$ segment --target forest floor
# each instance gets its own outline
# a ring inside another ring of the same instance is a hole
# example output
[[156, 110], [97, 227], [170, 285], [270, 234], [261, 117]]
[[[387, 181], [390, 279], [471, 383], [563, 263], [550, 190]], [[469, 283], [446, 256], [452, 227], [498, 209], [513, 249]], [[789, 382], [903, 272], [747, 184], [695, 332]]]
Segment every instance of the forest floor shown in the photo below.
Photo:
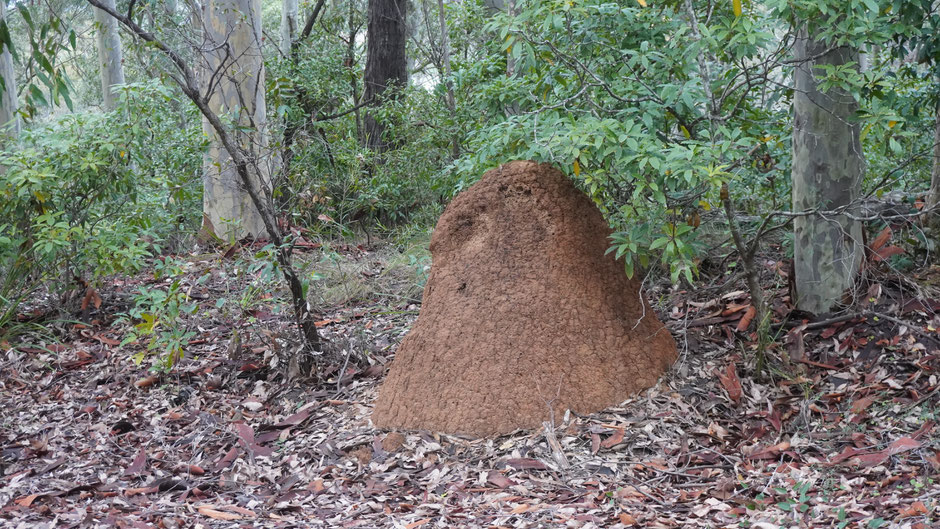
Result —
[[[867, 309], [855, 316], [818, 325], [796, 322], [780, 330], [767, 355], [769, 359], [789, 358], [789, 366], [754, 377], [756, 334], [736, 330], [748, 313], [747, 295], [724, 275], [694, 292], [651, 286], [649, 292], [680, 347], [680, 359], [655, 388], [600, 414], [567, 417], [551, 431], [523, 431], [493, 439], [472, 439], [418, 432], [387, 432], [374, 429], [368, 419], [384, 368], [416, 315], [426, 254], [339, 245], [307, 253], [327, 287], [319, 290], [324, 307], [332, 307], [318, 325], [339, 350], [367, 352], [368, 362], [321, 387], [289, 385], [274, 376], [279, 351], [288, 346], [289, 319], [261, 282], [265, 271], [230, 255], [185, 256], [181, 282], [201, 309], [179, 323], [192, 331], [183, 361], [167, 375], [154, 374], [131, 359], [142, 346], [122, 343], [128, 325], [114, 322], [139, 286], [167, 286], [151, 272], [100, 287], [101, 307], [86, 314], [85, 323], [61, 322], [56, 342], [30, 331], [0, 345], [0, 524], [7, 527], [389, 527], [408, 529], [458, 527], [749, 527], [763, 529], [801, 527], [940, 527], [940, 430], [937, 426], [940, 365], [938, 303], [929, 286], [935, 268], [914, 277], [869, 273]], [[768, 260], [765, 273], [778, 318], [786, 309], [785, 272]], [[564, 455], [550, 449], [546, 433], [557, 437]], [[23, 314], [23, 321], [42, 316], [39, 310]]]

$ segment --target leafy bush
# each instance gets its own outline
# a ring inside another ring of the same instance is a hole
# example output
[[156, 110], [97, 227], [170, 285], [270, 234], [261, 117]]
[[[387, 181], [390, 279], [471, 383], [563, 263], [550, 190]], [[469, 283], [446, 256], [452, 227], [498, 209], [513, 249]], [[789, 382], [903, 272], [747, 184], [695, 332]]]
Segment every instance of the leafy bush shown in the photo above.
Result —
[[[465, 102], [476, 115], [466, 154], [453, 165], [458, 177], [453, 189], [458, 191], [473, 183], [485, 170], [512, 159], [547, 161], [563, 169], [592, 197], [616, 231], [613, 247], [629, 274], [659, 260], [676, 281], [680, 276], [692, 281], [702, 240], [701, 219], [721, 211], [721, 189], [726, 183], [737, 211], [762, 217], [772, 211], [789, 210], [792, 89], [786, 84], [791, 70], [785, 62], [791, 51], [776, 35], [782, 22], [797, 27], [802, 19], [822, 28], [821, 35], [855, 47], [900, 39], [911, 28], [891, 22], [892, 9], [871, 10], [867, 2], [772, 2], [764, 9], [714, 9], [697, 3], [669, 1], [647, 6], [645, 2], [617, 3], [607, 1], [521, 0], [512, 15], [496, 14], [486, 27], [492, 37], [486, 58], [464, 66], [455, 76], [459, 93], [472, 88], [477, 98]], [[852, 65], [820, 72], [823, 89], [838, 85], [858, 97], [866, 124], [865, 153], [883, 175], [930, 141], [922, 133], [920, 144], [902, 128], [895, 93], [883, 67], [860, 73]], [[906, 104], [919, 121], [927, 117], [922, 101], [911, 97]], [[937, 83], [905, 80], [912, 92]], [[907, 171], [923, 187], [923, 172]], [[756, 226], [745, 221], [742, 231], [753, 232]], [[885, 184], [868, 180], [869, 188]], [[911, 131], [926, 129], [922, 121]]]
[[24, 132], [19, 147], [0, 152], [0, 219], [0, 302], [4, 313], [14, 310], [18, 300], [42, 282], [52, 290], [63, 289], [76, 278], [92, 278], [139, 270], [167, 238], [177, 237], [181, 230], [190, 231], [198, 218], [200, 196], [197, 176], [200, 165], [201, 133], [194, 127], [180, 127], [178, 117], [161, 109], [170, 97], [158, 84], [125, 86], [121, 108], [112, 113], [72, 113]]
[[[676, 280], [681, 275], [690, 281], [695, 268], [696, 218], [719, 205], [720, 185], [729, 181], [759, 182], [748, 154], [753, 149], [768, 150], [766, 124], [754, 121], [771, 117], [749, 106], [714, 109], [730, 122], [714, 125], [700, 116], [712, 87], [704, 87], [698, 74], [697, 53], [717, 53], [730, 63], [712, 73], [726, 85], [735, 74], [732, 61], [745, 63], [760, 53], [772, 38], [765, 19], [731, 26], [734, 15], [716, 13], [716, 27], [726, 33], [693, 38], [680, 4], [668, 3], [661, 8], [648, 9], [639, 4], [618, 4], [597, 0], [575, 3], [544, 0], [522, 2], [517, 16], [498, 16], [487, 26], [494, 36], [488, 61], [477, 67], [472, 81], [481, 97], [478, 107], [489, 121], [470, 137], [470, 153], [457, 162], [458, 190], [473, 182], [483, 170], [512, 159], [548, 161], [565, 170], [589, 194], [616, 230], [614, 251], [623, 258], [628, 275], [660, 258]], [[733, 163], [741, 167], [733, 173], [728, 170]], [[679, 38], [688, 46], [672, 45]]]

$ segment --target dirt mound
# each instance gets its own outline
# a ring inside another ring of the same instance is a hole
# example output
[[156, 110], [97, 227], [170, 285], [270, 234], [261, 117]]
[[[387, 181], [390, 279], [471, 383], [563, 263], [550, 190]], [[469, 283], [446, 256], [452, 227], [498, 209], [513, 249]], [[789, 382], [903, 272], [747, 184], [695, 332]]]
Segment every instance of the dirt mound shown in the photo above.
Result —
[[553, 413], [558, 421], [566, 409], [586, 414], [609, 407], [654, 384], [677, 356], [674, 340], [639, 293], [639, 282], [626, 279], [622, 264], [607, 254], [609, 228], [594, 204], [563, 174], [545, 163], [513, 162], [486, 173], [479, 182], [453, 200], [440, 219], [431, 240], [432, 268], [419, 318], [400, 347], [378, 397], [372, 418], [376, 427], [422, 429], [481, 436], [540, 426]]

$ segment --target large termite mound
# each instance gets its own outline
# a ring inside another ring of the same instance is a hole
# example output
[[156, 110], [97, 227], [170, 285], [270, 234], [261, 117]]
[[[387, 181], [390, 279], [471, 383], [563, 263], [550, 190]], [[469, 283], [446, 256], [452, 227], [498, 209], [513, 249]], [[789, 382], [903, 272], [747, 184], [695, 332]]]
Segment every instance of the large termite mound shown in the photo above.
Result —
[[566, 408], [578, 413], [597, 412], [653, 385], [678, 355], [674, 341], [640, 293], [640, 282], [626, 278], [622, 263], [607, 255], [609, 228], [598, 209], [564, 174], [544, 163], [512, 162], [485, 173], [480, 181], [454, 199], [440, 219], [431, 240], [432, 267], [417, 322], [401, 344], [378, 396], [372, 418], [376, 427], [427, 430], [483, 436], [537, 427], [552, 416], [560, 420]]

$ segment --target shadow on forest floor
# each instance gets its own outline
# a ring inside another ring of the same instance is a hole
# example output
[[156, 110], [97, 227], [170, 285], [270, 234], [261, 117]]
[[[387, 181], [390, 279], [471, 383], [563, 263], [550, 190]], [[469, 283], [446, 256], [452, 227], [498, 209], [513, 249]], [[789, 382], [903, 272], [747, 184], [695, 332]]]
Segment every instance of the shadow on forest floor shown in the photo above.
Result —
[[[618, 406], [590, 416], [567, 416], [550, 431], [527, 431], [492, 439], [472, 440], [426, 433], [390, 433], [373, 429], [368, 418], [384, 366], [418, 312], [414, 299], [426, 264], [420, 253], [339, 245], [310, 252], [312, 268], [328, 285], [319, 294], [327, 309], [319, 326], [326, 337], [369, 360], [323, 388], [287, 386], [272, 377], [279, 350], [290, 346], [289, 314], [273, 300], [262, 268], [216, 255], [189, 257], [181, 280], [201, 308], [186, 324], [195, 334], [186, 347], [186, 359], [169, 374], [158, 377], [130, 361], [140, 345], [122, 345], [122, 327], [112, 325], [115, 310], [126, 310], [128, 296], [139, 284], [166, 285], [150, 274], [101, 288], [105, 303], [87, 324], [69, 324], [62, 344], [5, 344], [0, 369], [1, 518], [11, 527], [424, 527], [936, 527], [940, 497], [937, 421], [939, 355], [933, 301], [891, 281], [869, 282], [869, 314], [816, 327], [784, 328], [770, 356], [788, 355], [794, 364], [788, 372], [754, 379], [753, 335], [735, 330], [747, 308], [745, 292], [702, 288], [689, 292], [653, 286], [650, 290], [680, 347], [680, 359], [658, 386]], [[334, 284], [355, 277], [356, 291]], [[554, 452], [547, 440], [553, 433], [562, 447]]]

